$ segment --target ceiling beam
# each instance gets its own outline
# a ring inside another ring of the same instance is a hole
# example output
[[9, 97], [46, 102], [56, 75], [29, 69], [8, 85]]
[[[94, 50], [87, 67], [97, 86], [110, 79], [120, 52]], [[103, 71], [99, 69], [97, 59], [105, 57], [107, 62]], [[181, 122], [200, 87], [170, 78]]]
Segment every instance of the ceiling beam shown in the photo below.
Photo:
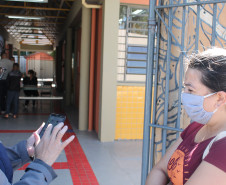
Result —
[[71, 8], [71, 4], [66, 1], [65, 0], [66, 5], [70, 8]]
[[48, 18], [53, 18], [62, 19], [66, 19], [66, 16], [54, 16], [44, 15], [46, 16], [40, 15], [17, 15], [13, 14], [15, 15], [8, 13], [0, 13], [0, 15], [15, 16], [22, 16], [29, 17], [27, 16], [31, 17], [35, 17]]
[[[42, 30], [43, 33], [55, 35], [54, 34], [60, 33], [56, 31], [48, 31], [44, 29], [45, 30]], [[25, 32], [22, 32], [28, 30], [26, 29], [20, 29], [16, 28], [16, 30], [18, 33], [25, 33]], [[11, 31], [15, 30], [14, 28], [7, 28], [7, 27], [5, 28]], [[27, 32], [26, 33], [28, 33], [28, 34], [32, 32]], [[29, 31], [30, 31], [30, 30], [29, 29]]]
[[41, 10], [56, 11], [70, 11], [70, 9], [56, 8], [41, 7], [35, 7], [25, 6], [21, 6], [7, 5], [0, 5], [0, 8], [9, 8], [22, 9], [26, 9]]
[[72, 23], [74, 21], [81, 10], [82, 9], [82, 5], [81, 1], [74, 1], [74, 2], [70, 11], [68, 15], [66, 20], [65, 21], [64, 26], [62, 26], [60, 32], [57, 36], [57, 43], [62, 39], [68, 27], [70, 27], [70, 26]]
[[[12, 25], [19, 26], [21, 25], [15, 25], [15, 22], [10, 22], [13, 20], [9, 19], [0, 19], [0, 24], [4, 26], [8, 25], [11, 26]], [[53, 22], [49, 22], [41, 21], [42, 22], [38, 21], [40, 22], [36, 22], [29, 20], [23, 20], [23, 22], [29, 22], [37, 24], [65, 24], [62, 22], [56, 22], [58, 23]], [[4, 23], [7, 22], [9, 23]]]
[[[59, 9], [60, 7], [61, 9], [64, 3], [64, 0], [61, 0], [60, 5]], [[59, 10], [57, 13], [57, 16], [59, 16], [60, 12]], [[56, 23], [58, 20], [59, 19], [56, 19]]]

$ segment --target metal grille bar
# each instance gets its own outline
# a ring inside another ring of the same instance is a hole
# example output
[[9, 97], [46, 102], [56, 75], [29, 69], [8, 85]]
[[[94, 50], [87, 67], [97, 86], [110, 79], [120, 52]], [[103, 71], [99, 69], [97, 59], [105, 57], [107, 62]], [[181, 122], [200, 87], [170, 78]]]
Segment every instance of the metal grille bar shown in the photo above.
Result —
[[220, 0], [204, 1], [200, 1], [196, 0], [198, 1], [196, 2], [182, 3], [176, 4], [162, 5], [154, 7], [157, 9], [170, 8], [180, 7], [187, 6], [202, 5], [217, 3], [222, 3], [226, 2], [226, 0]]
[[151, 116], [150, 111], [151, 113], [152, 97], [153, 76], [153, 75], [154, 53], [155, 32], [155, 29], [156, 23], [154, 7], [155, 7], [155, 2], [154, 0], [150, 0], [149, 8], [149, 12], [148, 33], [148, 52], [146, 81], [145, 96], [145, 102], [144, 123], [144, 132], [142, 160], [142, 165], [141, 184], [144, 185], [145, 181], [148, 174], [149, 163], [149, 159], [150, 139], [150, 129], [149, 125]]

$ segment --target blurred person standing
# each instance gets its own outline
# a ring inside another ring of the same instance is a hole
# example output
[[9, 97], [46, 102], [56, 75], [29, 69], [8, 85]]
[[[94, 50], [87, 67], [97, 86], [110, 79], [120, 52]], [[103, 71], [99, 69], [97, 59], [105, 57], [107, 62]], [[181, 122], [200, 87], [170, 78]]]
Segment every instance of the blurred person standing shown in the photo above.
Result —
[[[23, 81], [24, 87], [28, 86], [32, 88], [32, 87], [37, 88], [37, 76], [36, 78], [35, 73], [34, 71], [30, 69], [28, 72], [28, 75], [23, 78]], [[38, 96], [39, 94], [37, 90], [38, 89], [33, 89], [35, 90], [24, 90], [24, 94], [27, 96]], [[26, 100], [25, 103], [25, 109], [27, 109], [29, 102], [29, 100]], [[33, 102], [33, 108], [35, 105], [35, 100], [31, 101]]]
[[8, 73], [12, 70], [13, 66], [13, 62], [7, 58], [6, 52], [5, 54], [4, 51], [1, 55], [0, 66], [0, 68], [2, 72], [0, 80], [0, 109], [1, 113], [4, 113], [6, 109], [6, 102], [7, 88], [7, 84], [6, 79], [8, 75]]
[[11, 56], [13, 57], [10, 57], [10, 59], [14, 64], [15, 62], [15, 57]]
[[9, 118], [9, 113], [11, 109], [11, 104], [13, 108], [13, 118], [17, 118], [18, 108], [19, 97], [20, 91], [20, 83], [22, 75], [22, 74], [19, 69], [19, 65], [18, 63], [14, 63], [13, 66], [13, 70], [8, 74], [7, 81], [7, 87], [8, 87], [6, 103], [6, 112], [4, 116], [4, 118]]

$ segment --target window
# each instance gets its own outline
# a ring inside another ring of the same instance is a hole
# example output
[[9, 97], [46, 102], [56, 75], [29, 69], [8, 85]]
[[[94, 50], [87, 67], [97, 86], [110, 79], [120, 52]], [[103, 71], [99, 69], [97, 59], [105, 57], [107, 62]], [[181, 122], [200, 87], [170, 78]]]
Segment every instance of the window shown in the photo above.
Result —
[[122, 5], [120, 8], [119, 23], [118, 46], [118, 74], [117, 78], [119, 82], [144, 82], [145, 80], [146, 69], [147, 53], [148, 28], [148, 8], [139, 8]]

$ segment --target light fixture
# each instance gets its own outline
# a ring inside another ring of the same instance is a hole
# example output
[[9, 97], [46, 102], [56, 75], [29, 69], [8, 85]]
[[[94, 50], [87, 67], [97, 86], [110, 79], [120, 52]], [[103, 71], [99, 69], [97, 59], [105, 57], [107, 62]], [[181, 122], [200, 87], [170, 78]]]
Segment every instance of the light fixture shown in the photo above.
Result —
[[40, 3], [48, 3], [48, 0], [4, 0], [7, 1], [12, 1], [23, 2], [27, 2]]
[[37, 36], [39, 37], [33, 36], [34, 37], [28, 36], [22, 36], [19, 38], [24, 39], [34, 39], [32, 40], [39, 39], [47, 39], [47, 37]]
[[32, 26], [16, 26], [16, 28], [25, 29], [36, 29], [40, 30], [44, 29], [44, 27], [40, 27], [36, 26], [38, 27]]
[[44, 36], [44, 34], [38, 33], [19, 33], [22, 34], [24, 36]]
[[32, 45], [41, 44], [50, 44], [52, 43], [48, 40], [43, 40], [37, 39], [35, 40], [22, 40], [21, 39], [20, 44], [34, 44]]
[[7, 15], [5, 16], [11, 19], [26, 19], [39, 20], [43, 19], [44, 17], [30, 16], [21, 16], [11, 15]]
[[41, 36], [35, 37], [26, 37], [22, 36], [21, 39], [29, 39], [33, 40], [38, 39], [47, 39], [47, 37], [39, 37]]
[[52, 43], [33, 43], [27, 42], [23, 42], [20, 44], [33, 45], [52, 45]]

